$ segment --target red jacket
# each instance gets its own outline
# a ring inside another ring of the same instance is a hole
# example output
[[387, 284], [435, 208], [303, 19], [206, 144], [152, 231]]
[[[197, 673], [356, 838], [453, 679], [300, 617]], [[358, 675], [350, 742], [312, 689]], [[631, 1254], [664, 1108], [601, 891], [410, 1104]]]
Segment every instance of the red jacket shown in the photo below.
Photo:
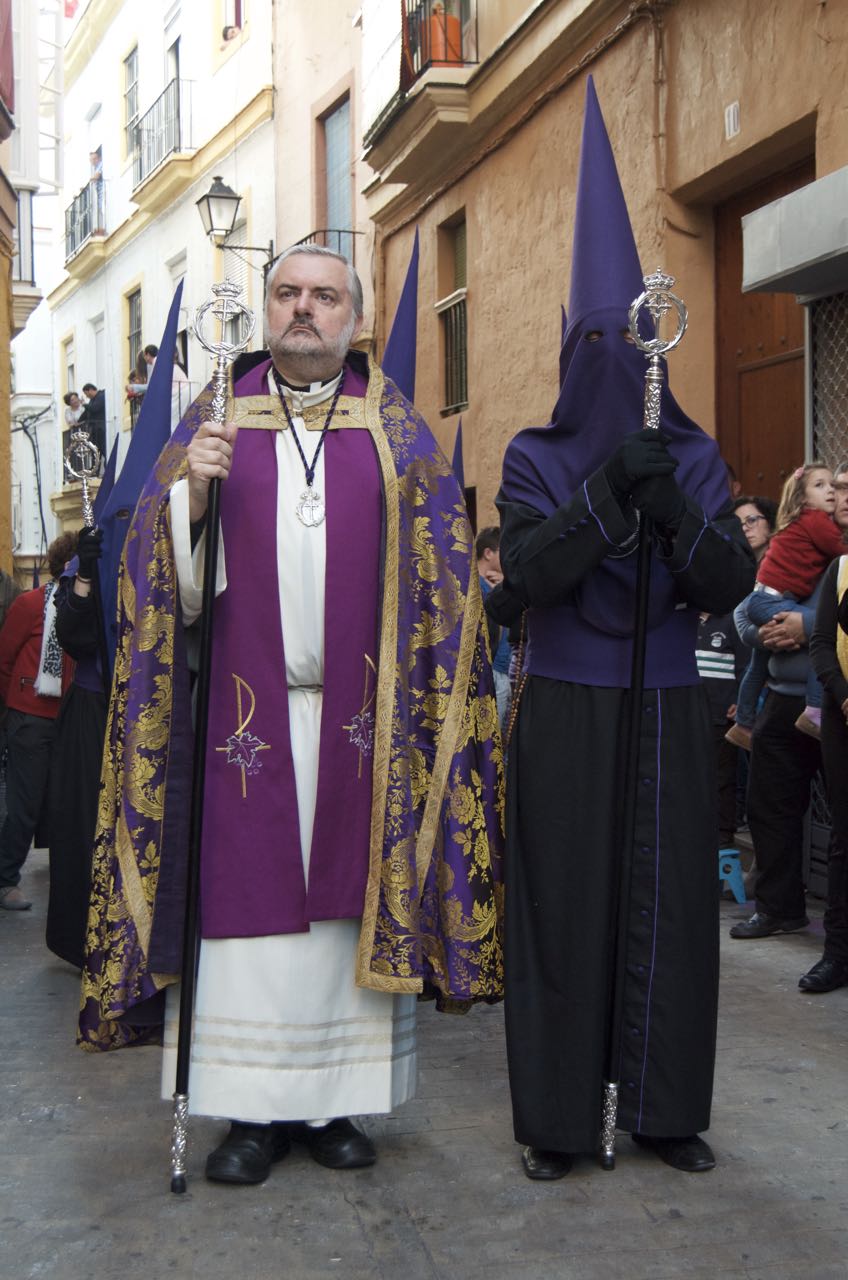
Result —
[[792, 593], [797, 600], [807, 600], [831, 560], [848, 551], [841, 529], [829, 514], [821, 510], [805, 509], [798, 517], [782, 530], [774, 535], [757, 571], [757, 581], [783, 593]]
[[[11, 604], [0, 632], [0, 697], [10, 709], [46, 718], [56, 718], [62, 697], [40, 696], [35, 692], [34, 683], [38, 673], [41, 656], [45, 599], [45, 588], [41, 587], [19, 595]], [[66, 655], [63, 659], [62, 686], [64, 693], [73, 667]]]

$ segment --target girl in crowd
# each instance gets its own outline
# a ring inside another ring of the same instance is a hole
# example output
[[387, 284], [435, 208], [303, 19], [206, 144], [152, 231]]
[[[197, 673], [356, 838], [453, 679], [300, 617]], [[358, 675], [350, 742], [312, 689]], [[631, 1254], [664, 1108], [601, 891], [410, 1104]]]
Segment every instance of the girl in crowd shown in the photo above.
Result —
[[[797, 468], [785, 483], [777, 516], [776, 531], [759, 565], [756, 585], [746, 604], [749, 620], [760, 626], [809, 596], [828, 564], [846, 549], [842, 533], [832, 518], [836, 500], [832, 472], [820, 462], [812, 462]], [[767, 675], [768, 652], [758, 650], [753, 652], [747, 671], [740, 685], [735, 724], [727, 733], [728, 740], [749, 750], [758, 699]], [[807, 705], [797, 722], [797, 728], [816, 737], [820, 736], [821, 689], [812, 673], [807, 690]]]

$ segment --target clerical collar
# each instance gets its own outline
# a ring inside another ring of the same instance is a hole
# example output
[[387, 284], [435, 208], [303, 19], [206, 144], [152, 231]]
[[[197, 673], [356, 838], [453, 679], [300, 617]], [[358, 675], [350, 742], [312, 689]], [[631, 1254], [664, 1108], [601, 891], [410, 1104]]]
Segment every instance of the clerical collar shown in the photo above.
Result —
[[333, 396], [344, 376], [344, 366], [334, 378], [324, 382], [318, 381], [312, 383], [307, 387], [296, 387], [286, 382], [272, 364], [268, 374], [268, 384], [271, 394], [276, 395], [279, 389], [291, 403], [295, 416], [299, 418], [304, 407], [309, 407], [319, 404]]
[[284, 388], [290, 391], [301, 394], [314, 394], [318, 392], [323, 388], [328, 387], [332, 384], [335, 385], [340, 375], [338, 374], [331, 378], [323, 380], [311, 382], [310, 384], [293, 384], [287, 379], [277, 370], [275, 373], [275, 381]]

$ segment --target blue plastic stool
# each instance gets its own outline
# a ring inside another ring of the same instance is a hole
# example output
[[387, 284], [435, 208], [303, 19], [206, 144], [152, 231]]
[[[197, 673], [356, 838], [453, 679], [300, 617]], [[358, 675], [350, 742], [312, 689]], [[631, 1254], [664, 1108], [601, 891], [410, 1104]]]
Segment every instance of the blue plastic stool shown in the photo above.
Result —
[[730, 848], [725, 848], [718, 851], [718, 861], [719, 877], [731, 890], [737, 902], [741, 904], [747, 902], [739, 850]]

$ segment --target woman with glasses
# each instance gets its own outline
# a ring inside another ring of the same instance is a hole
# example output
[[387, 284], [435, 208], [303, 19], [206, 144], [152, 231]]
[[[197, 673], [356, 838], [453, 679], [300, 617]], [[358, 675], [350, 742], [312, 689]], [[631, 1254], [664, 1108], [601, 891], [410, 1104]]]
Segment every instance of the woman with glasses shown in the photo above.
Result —
[[742, 495], [734, 501], [734, 510], [742, 525], [744, 533], [758, 563], [765, 553], [774, 530], [777, 510], [777, 503], [767, 497]]

